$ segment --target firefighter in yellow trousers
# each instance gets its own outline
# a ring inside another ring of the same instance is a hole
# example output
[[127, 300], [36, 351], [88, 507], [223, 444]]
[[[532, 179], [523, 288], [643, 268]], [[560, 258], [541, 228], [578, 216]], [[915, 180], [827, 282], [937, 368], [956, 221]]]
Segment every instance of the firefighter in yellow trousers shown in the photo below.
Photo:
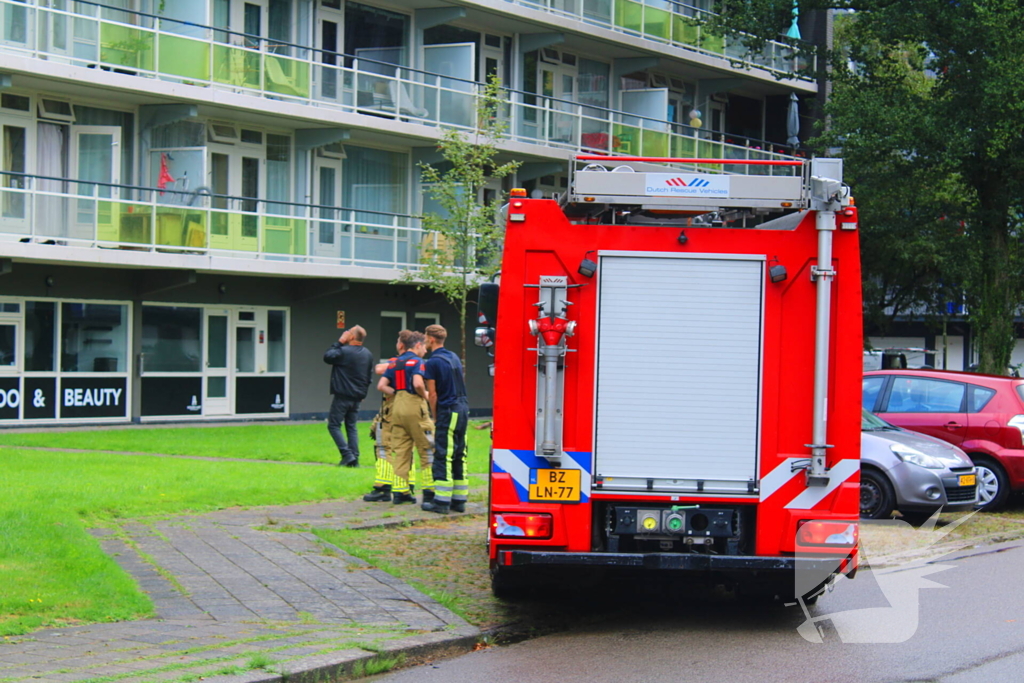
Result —
[[423, 375], [425, 368], [422, 358], [426, 351], [424, 334], [417, 332], [402, 331], [399, 336], [397, 347], [401, 354], [386, 369], [378, 384], [378, 389], [386, 395], [393, 396], [390, 417], [389, 447], [393, 469], [393, 477], [391, 485], [392, 500], [393, 504], [416, 503], [415, 497], [411, 493], [408, 479], [412, 465], [413, 447], [419, 452], [419, 468], [425, 501], [432, 500], [434, 492], [432, 474], [433, 445], [432, 441], [434, 428], [430, 416], [426, 385]]

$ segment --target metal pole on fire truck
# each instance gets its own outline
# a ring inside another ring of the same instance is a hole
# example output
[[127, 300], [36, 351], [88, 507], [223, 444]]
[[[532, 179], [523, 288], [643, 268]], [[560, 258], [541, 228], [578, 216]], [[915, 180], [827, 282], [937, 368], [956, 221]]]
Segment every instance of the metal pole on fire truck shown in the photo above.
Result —
[[816, 227], [818, 234], [818, 247], [817, 264], [811, 268], [811, 275], [816, 284], [815, 350], [813, 422], [810, 465], [807, 470], [807, 486], [828, 486], [829, 478], [826, 463], [826, 452], [831, 446], [826, 443], [828, 415], [828, 367], [830, 342], [832, 282], [836, 274], [832, 264], [832, 246], [833, 234], [836, 228], [836, 211], [841, 208], [846, 189], [842, 184], [842, 172], [841, 159], [817, 159], [812, 161], [810, 174], [811, 208], [816, 211]]

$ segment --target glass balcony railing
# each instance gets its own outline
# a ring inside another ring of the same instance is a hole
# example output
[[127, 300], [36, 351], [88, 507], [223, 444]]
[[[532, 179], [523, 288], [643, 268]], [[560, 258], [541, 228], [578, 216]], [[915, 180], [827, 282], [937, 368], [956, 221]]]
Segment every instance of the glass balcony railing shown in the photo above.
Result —
[[676, 0], [505, 0], [510, 3], [563, 16], [601, 27], [688, 50], [726, 58], [782, 76], [812, 80], [802, 73], [816, 66], [816, 58], [807, 59], [797, 54], [791, 45], [777, 41], [768, 41], [761, 53], [751, 55], [740, 39], [724, 37], [707, 31], [703, 28], [703, 20], [710, 12]]
[[435, 246], [436, 234], [422, 230], [419, 217], [404, 214], [135, 187], [5, 172], [0, 172], [0, 241], [185, 254], [417, 270], [423, 248]]
[[[481, 83], [365, 58], [329, 53], [148, 14], [118, 10], [112, 13], [128, 23], [7, 0], [0, 0], [0, 50], [127, 74], [218, 89], [428, 125], [472, 129]], [[786, 147], [740, 137], [719, 135], [634, 113], [595, 106], [509, 89], [507, 95], [508, 136], [519, 141], [553, 147], [627, 154], [745, 158], [791, 158]], [[74, 3], [97, 12], [97, 4], [87, 2]]]

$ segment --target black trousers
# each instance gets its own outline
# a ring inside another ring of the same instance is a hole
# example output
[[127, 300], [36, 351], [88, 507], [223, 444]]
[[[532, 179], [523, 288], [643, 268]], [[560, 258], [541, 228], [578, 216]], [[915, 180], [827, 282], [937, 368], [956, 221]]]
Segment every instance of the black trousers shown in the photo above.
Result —
[[[357, 425], [357, 419], [360, 401], [334, 395], [328, 418], [328, 430], [336, 445], [342, 457], [359, 457]], [[346, 429], [343, 435], [341, 428], [342, 423]]]
[[435, 492], [435, 500], [442, 503], [467, 501], [468, 483], [465, 469], [466, 439], [469, 409], [465, 399], [453, 406], [438, 406], [435, 426], [434, 457], [432, 468]]

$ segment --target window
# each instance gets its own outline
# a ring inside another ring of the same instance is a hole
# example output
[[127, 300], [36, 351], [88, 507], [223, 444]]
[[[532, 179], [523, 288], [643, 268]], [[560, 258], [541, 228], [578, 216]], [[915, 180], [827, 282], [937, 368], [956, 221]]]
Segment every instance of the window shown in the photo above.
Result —
[[40, 99], [39, 104], [39, 118], [69, 122], [74, 123], [75, 119], [71, 104], [68, 102], [49, 99]]
[[[345, 3], [344, 42], [346, 52], [361, 60], [371, 60], [359, 66], [361, 70], [386, 75], [394, 75], [396, 69], [387, 67], [388, 64], [403, 65], [407, 64], [408, 28], [408, 17], [398, 13], [350, 1]], [[352, 58], [346, 58], [346, 67], [353, 67]]]
[[263, 144], [263, 134], [259, 131], [247, 129], [242, 129], [240, 138], [242, 143], [259, 144]]
[[251, 327], [238, 326], [236, 330], [236, 372], [249, 373], [255, 372], [255, 329]]
[[0, 107], [13, 110], [25, 112], [30, 112], [30, 97], [9, 93], [5, 93], [0, 96]]
[[267, 316], [267, 355], [267, 368], [268, 372], [286, 372], [286, 356], [287, 352], [286, 343], [286, 312], [282, 310], [269, 310]]
[[[276, 200], [286, 202], [290, 200], [290, 162], [291, 138], [281, 135], [267, 134], [266, 157], [266, 195], [268, 200]], [[288, 215], [292, 213], [288, 205], [269, 203], [267, 207], [267, 212], [274, 215]]]
[[6, 371], [16, 368], [17, 362], [17, 325], [13, 323], [0, 323], [0, 372]]
[[232, 124], [216, 122], [210, 122], [208, 128], [209, 140], [214, 142], [233, 143], [239, 141], [239, 135], [237, 129]]
[[56, 344], [56, 332], [55, 321], [56, 307], [53, 302], [35, 301], [28, 301], [25, 305], [25, 356], [24, 371], [29, 372], [51, 372], [55, 370], [54, 360]]
[[968, 385], [968, 411], [972, 413], [980, 412], [992, 398], [996, 394], [995, 390], [975, 385]]
[[142, 351], [145, 357], [144, 365], [146, 373], [173, 372], [198, 372], [202, 371], [201, 356], [201, 336], [202, 310], [196, 307], [152, 306], [142, 306]]
[[405, 313], [399, 312], [386, 312], [381, 312], [380, 331], [380, 348], [379, 359], [385, 360], [396, 355], [396, 344], [399, 332], [406, 329], [406, 318]]
[[946, 413], [961, 412], [966, 388], [963, 383], [900, 376], [894, 378], [886, 412], [921, 413]]
[[61, 305], [61, 370], [65, 372], [118, 373], [127, 372], [127, 341], [128, 331], [126, 306], [117, 304], [75, 303], [66, 302]]
[[423, 332], [427, 326], [435, 324], [440, 324], [440, 315], [436, 313], [415, 313], [414, 318], [413, 329], [418, 331]]
[[[2, 167], [4, 171], [15, 173], [26, 173], [26, 128], [18, 126], [4, 125], [2, 141], [3, 161]], [[3, 216], [7, 218], [25, 218], [25, 194], [14, 191], [3, 191], [2, 204]], [[0, 184], [4, 189], [17, 190], [23, 190], [26, 186], [24, 177], [9, 175], [4, 175]]]
[[862, 407], [869, 411], [873, 411], [880, 391], [884, 385], [886, 377], [865, 377], [862, 382]]

